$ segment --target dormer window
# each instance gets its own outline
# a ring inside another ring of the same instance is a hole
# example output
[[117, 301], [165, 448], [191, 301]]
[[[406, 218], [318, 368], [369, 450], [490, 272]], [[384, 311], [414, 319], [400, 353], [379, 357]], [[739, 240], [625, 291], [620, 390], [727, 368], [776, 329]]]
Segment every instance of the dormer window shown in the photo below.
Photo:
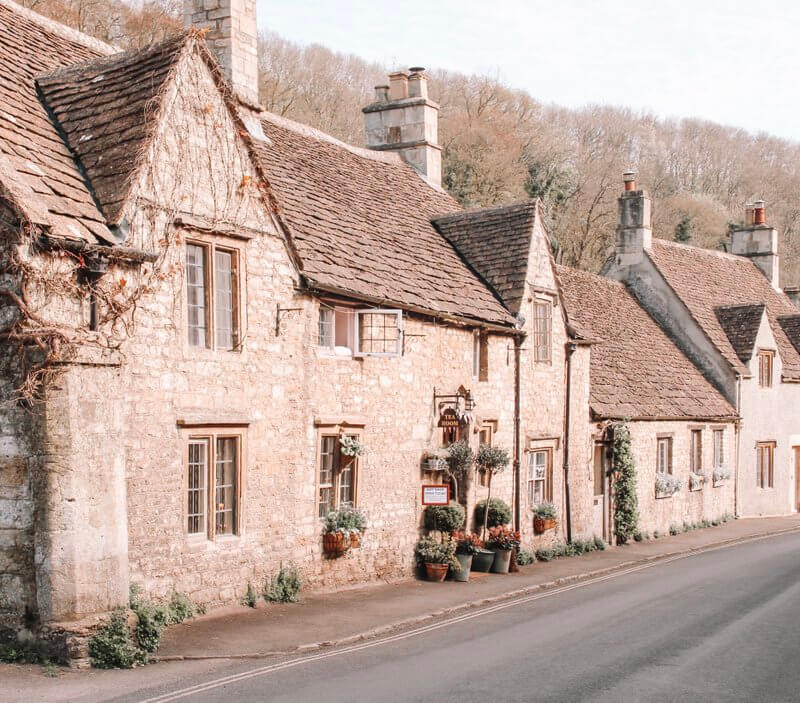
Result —
[[771, 350], [759, 350], [758, 353], [759, 375], [759, 387], [771, 388], [773, 384], [773, 373], [775, 352]]
[[393, 309], [356, 309], [343, 306], [327, 306], [322, 302], [319, 310], [318, 333], [318, 345], [340, 356], [400, 356], [402, 352], [402, 342], [403, 326], [402, 311]]

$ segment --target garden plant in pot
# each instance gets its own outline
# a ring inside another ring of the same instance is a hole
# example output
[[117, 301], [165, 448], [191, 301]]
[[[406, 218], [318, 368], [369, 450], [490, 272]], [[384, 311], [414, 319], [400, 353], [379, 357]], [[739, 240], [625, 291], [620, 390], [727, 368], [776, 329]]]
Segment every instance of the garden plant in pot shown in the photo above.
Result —
[[554, 504], [549, 502], [543, 502], [536, 505], [534, 509], [534, 530], [535, 534], [542, 534], [547, 530], [555, 528], [557, 523], [557, 513]]
[[[487, 499], [487, 503], [491, 504], [491, 496], [492, 480], [495, 475], [504, 471], [510, 461], [510, 457], [508, 451], [499, 447], [493, 447], [487, 444], [481, 444], [475, 459], [475, 463], [479, 470], [483, 471], [487, 477], [487, 486], [488, 490]], [[482, 531], [481, 534], [485, 538], [486, 534], [488, 515], [489, 510], [484, 510]]]
[[504, 526], [489, 527], [489, 536], [486, 543], [487, 547], [494, 551], [494, 557], [490, 572], [495, 573], [505, 574], [509, 572], [510, 563], [512, 552], [518, 544], [518, 538], [516, 534]]
[[362, 511], [346, 505], [339, 510], [330, 511], [325, 518], [323, 528], [323, 550], [326, 555], [334, 558], [342, 556], [351, 546], [356, 547], [360, 546], [360, 537], [366, 526], [366, 520]]
[[437, 531], [448, 534], [454, 532], [463, 528], [465, 520], [465, 510], [461, 505], [452, 501], [447, 506], [431, 505], [426, 507], [424, 513], [424, 526], [426, 530], [433, 531]]
[[450, 568], [456, 573], [460, 570], [460, 565], [456, 557], [456, 542], [449, 538], [444, 538], [441, 542], [430, 536], [425, 536], [419, 540], [415, 548], [415, 552], [418, 563], [425, 566], [427, 579], [431, 581], [443, 582]]
[[456, 543], [456, 557], [460, 566], [460, 570], [454, 573], [454, 580], [461, 582], [468, 582], [474, 555], [482, 548], [483, 544], [478, 535], [462, 530], [453, 533], [453, 539]]
[[[491, 528], [508, 524], [512, 518], [511, 508], [502, 500], [494, 498], [487, 501], [480, 501], [475, 507], [475, 522], [477, 526], [486, 525]], [[495, 554], [493, 550], [482, 548], [473, 556], [472, 571], [481, 572], [489, 572], [494, 562]]]
[[455, 442], [451, 443], [447, 449], [448, 459], [445, 470], [448, 476], [452, 480], [453, 486], [454, 496], [457, 500], [459, 496], [459, 485], [464, 483], [474, 467], [475, 456], [469, 444], [466, 440], [462, 439]]

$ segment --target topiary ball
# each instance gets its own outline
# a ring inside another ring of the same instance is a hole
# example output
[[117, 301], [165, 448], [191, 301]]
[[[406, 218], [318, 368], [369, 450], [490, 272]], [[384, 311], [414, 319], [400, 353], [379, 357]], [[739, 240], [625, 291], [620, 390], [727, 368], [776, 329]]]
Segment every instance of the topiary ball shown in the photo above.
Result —
[[[502, 526], [510, 523], [512, 519], [512, 512], [510, 506], [501, 499], [492, 498], [489, 503], [489, 508], [487, 522], [488, 527]], [[475, 512], [475, 520], [477, 525], [483, 526], [486, 501], [482, 500], [476, 505]]]
[[426, 506], [424, 514], [424, 525], [427, 530], [437, 530], [449, 533], [460, 529], [464, 526], [465, 516], [465, 510], [461, 505], [455, 502], [451, 502], [446, 506]]

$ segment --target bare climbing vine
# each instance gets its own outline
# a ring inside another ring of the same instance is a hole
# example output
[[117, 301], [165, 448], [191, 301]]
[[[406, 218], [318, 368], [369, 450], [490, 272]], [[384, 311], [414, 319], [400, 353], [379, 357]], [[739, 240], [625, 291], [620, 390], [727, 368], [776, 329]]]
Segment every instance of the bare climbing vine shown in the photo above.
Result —
[[[125, 342], [135, 334], [139, 310], [150, 306], [158, 294], [171, 291], [172, 307], [170, 320], [163, 320], [163, 310], [153, 308], [151, 317], [157, 324], [175, 327], [182, 285], [184, 231], [200, 226], [203, 231], [232, 231], [253, 224], [254, 213], [263, 212], [267, 183], [256, 173], [242, 139], [249, 139], [240, 120], [232, 120], [224, 102], [219, 99], [220, 77], [210, 75], [204, 62], [179, 60], [173, 66], [175, 81], [165, 81], [166, 91], [152, 99], [147, 117], [155, 127], [139, 160], [144, 166], [131, 186], [130, 235], [123, 246], [83, 244], [54, 238], [28, 222], [14, 231], [6, 228], [6, 246], [0, 246], [0, 360], [11, 372], [13, 387], [6, 400], [35, 402], [43, 389], [71, 363], [118, 355], [122, 362]], [[197, 43], [187, 42], [186, 53], [201, 54], [204, 49]]]

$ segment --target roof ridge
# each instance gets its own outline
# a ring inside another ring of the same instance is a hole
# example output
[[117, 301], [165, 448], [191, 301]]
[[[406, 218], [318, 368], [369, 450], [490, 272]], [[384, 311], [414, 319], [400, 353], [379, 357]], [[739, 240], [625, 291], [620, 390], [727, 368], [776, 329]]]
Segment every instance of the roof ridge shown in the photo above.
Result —
[[744, 261], [749, 261], [744, 257], [727, 252], [715, 249], [709, 249], [692, 245], [677, 242], [659, 237], [654, 237], [654, 242], [658, 242], [659, 245], [664, 245], [680, 249], [690, 250], [731, 260]]
[[349, 152], [357, 156], [379, 162], [404, 166], [410, 169], [425, 183], [435, 191], [449, 195], [445, 189], [432, 183], [405, 162], [397, 152], [372, 150], [366, 147], [360, 147], [350, 144], [314, 127], [268, 111], [263, 109], [258, 115], [259, 119], [265, 119], [279, 126], [305, 136], [325, 142]]
[[518, 209], [522, 210], [536, 207], [538, 199], [534, 198], [530, 198], [502, 205], [496, 205], [464, 209], [463, 211], [437, 217], [436, 221], [442, 223], [479, 214], [488, 214], [496, 212], [511, 211], [509, 210]]
[[106, 55], [120, 54], [120, 49], [108, 43], [93, 37], [54, 20], [44, 16], [11, 0], [0, 0], [1, 5], [35, 23], [48, 31], [55, 33], [64, 38], [77, 43]]
[[715, 306], [713, 310], [729, 310], [736, 309], [753, 308], [757, 307], [766, 308], [766, 303], [762, 302], [755, 302], [753, 303], [742, 303], [731, 305], [725, 305]]

